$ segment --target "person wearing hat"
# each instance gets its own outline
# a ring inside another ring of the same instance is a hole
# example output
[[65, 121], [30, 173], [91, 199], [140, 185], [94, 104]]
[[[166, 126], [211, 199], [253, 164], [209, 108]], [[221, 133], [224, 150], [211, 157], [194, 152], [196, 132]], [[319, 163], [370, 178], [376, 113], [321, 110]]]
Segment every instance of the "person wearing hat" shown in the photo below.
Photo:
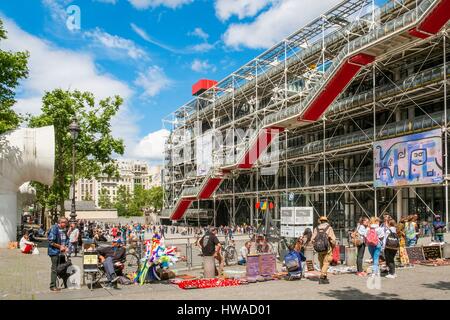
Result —
[[111, 246], [103, 247], [98, 249], [99, 257], [101, 263], [102, 263], [105, 270], [108, 282], [107, 287], [112, 288], [119, 278], [116, 273], [114, 269], [119, 269], [125, 261], [126, 256], [126, 252], [125, 248], [123, 248], [122, 244], [122, 240], [119, 238], [114, 238]]
[[329, 265], [332, 260], [332, 251], [336, 243], [336, 238], [333, 229], [329, 224], [326, 216], [321, 216], [319, 219], [319, 224], [314, 230], [312, 237], [312, 243], [315, 249], [318, 253], [318, 257], [320, 265], [321, 270], [321, 274], [319, 280], [319, 284], [328, 284], [329, 282], [327, 275]]
[[443, 243], [444, 241], [444, 233], [446, 228], [445, 223], [441, 221], [441, 217], [440, 215], [436, 215], [435, 217], [435, 221], [433, 222], [433, 226], [435, 237], [435, 241], [438, 242]]

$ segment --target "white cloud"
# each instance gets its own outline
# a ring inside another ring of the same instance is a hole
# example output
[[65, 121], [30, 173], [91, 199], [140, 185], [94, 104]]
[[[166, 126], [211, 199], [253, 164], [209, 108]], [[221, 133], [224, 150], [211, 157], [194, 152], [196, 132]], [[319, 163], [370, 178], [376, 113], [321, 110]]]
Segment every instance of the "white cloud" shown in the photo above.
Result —
[[194, 31], [188, 33], [188, 35], [197, 37], [205, 41], [209, 38], [209, 34], [205, 32], [202, 28], [198, 27], [194, 29]]
[[204, 43], [198, 44], [191, 46], [187, 48], [188, 52], [193, 52], [204, 53], [209, 51], [213, 49], [215, 46], [216, 45], [212, 44], [206, 42]]
[[[227, 46], [235, 48], [244, 47], [255, 49], [268, 48], [281, 40], [319, 16], [320, 14], [325, 12], [333, 6], [340, 2], [340, 0], [304, 0], [300, 1], [296, 0], [273, 0], [271, 7], [267, 10], [259, 14], [252, 22], [231, 24], [223, 36], [224, 41]], [[254, 12], [248, 10], [243, 12]], [[223, 14], [224, 18], [228, 15]]]
[[273, 0], [216, 0], [215, 5], [216, 15], [223, 21], [227, 20], [234, 15], [241, 19], [248, 17], [253, 17], [270, 3], [275, 1]]
[[192, 0], [129, 0], [129, 1], [134, 8], [141, 10], [147, 9], [150, 7], [155, 8], [153, 7], [163, 6], [174, 9], [190, 3], [194, 1]]
[[191, 65], [191, 69], [196, 72], [203, 73], [205, 73], [209, 71], [214, 72], [216, 72], [217, 68], [213, 65], [212, 65], [206, 60], [203, 61], [199, 59], [195, 59], [192, 63]]
[[191, 36], [199, 38], [203, 40], [203, 42], [199, 44], [188, 46], [185, 51], [188, 53], [205, 53], [215, 48], [215, 44], [211, 44], [208, 42], [209, 34], [205, 32], [202, 28], [198, 27], [193, 31], [188, 33], [189, 36]]
[[130, 23], [130, 25], [133, 31], [137, 34], [144, 40], [148, 42], [166, 50], [173, 53], [183, 54], [185, 52], [170, 47], [159, 42], [151, 38], [145, 30], [139, 27], [135, 24], [134, 23]]
[[[127, 100], [133, 96], [134, 92], [127, 83], [121, 81], [108, 74], [100, 72], [96, 67], [94, 56], [88, 54], [61, 48], [50, 42], [30, 34], [21, 29], [14, 21], [4, 16], [0, 16], [8, 33], [8, 39], [0, 42], [2, 50], [22, 51], [26, 50], [30, 51], [29, 66], [29, 77], [23, 81], [18, 89], [18, 98], [14, 108], [19, 112], [24, 113], [39, 114], [41, 106], [41, 100], [45, 91], [49, 91], [56, 88], [85, 90], [91, 92], [99, 99], [118, 94], [125, 99], [125, 103], [121, 107], [117, 115], [112, 119], [111, 128], [114, 135], [123, 139], [126, 147], [124, 157], [142, 157], [134, 151], [139, 150], [143, 144], [148, 144], [149, 135], [140, 140], [138, 122], [142, 118], [131, 107]], [[134, 84], [143, 88], [145, 95], [153, 96], [172, 83], [158, 66], [151, 66], [144, 73], [140, 73]], [[164, 144], [160, 138], [156, 137], [156, 142], [160, 144], [154, 156], [148, 147], [144, 149], [143, 158], [148, 157], [153, 159], [161, 158]]]
[[138, 158], [142, 158], [147, 159], [153, 161], [162, 161], [164, 156], [164, 146], [165, 142], [169, 135], [169, 131], [165, 129], [162, 129], [157, 131], [150, 133], [140, 140], [135, 147], [132, 153], [133, 157]]
[[50, 13], [52, 19], [60, 23], [64, 23], [64, 25], [67, 18], [67, 15], [65, 6], [66, 6], [72, 1], [70, 0], [42, 0], [42, 4], [49, 9]]
[[[127, 84], [116, 79], [111, 75], [99, 72], [96, 67], [94, 59], [91, 55], [70, 50], [60, 48], [49, 42], [27, 33], [21, 29], [11, 20], [3, 16], [2, 19], [8, 32], [8, 39], [2, 42], [2, 48], [7, 50], [20, 51], [28, 50], [30, 52], [29, 65], [29, 77], [21, 83], [20, 96], [18, 107], [23, 110], [25, 109], [34, 114], [38, 113], [40, 108], [40, 104], [32, 105], [41, 99], [44, 92], [57, 88], [68, 89], [76, 89], [90, 91], [99, 99], [116, 94], [120, 95], [125, 99], [132, 95], [132, 91]], [[24, 103], [30, 103], [27, 107]]]
[[150, 97], [156, 96], [160, 92], [165, 89], [172, 85], [172, 81], [165, 74], [162, 68], [158, 66], [151, 66], [144, 72], [139, 72], [137, 79], [133, 83], [144, 90], [143, 96]]
[[107, 48], [126, 52], [129, 57], [133, 59], [147, 59], [148, 57], [147, 53], [143, 50], [138, 47], [134, 42], [128, 39], [123, 38], [116, 35], [112, 35], [108, 33], [103, 31], [97, 27], [97, 28], [92, 31], [87, 31], [83, 35], [93, 40], [94, 44], [102, 46], [103, 48]]
[[17, 102], [13, 108], [19, 112], [36, 115], [40, 113], [41, 101], [44, 91], [50, 91], [55, 88], [84, 90], [92, 92], [98, 100], [99, 99], [118, 94], [126, 101], [112, 121], [111, 126], [114, 135], [124, 139], [127, 154], [133, 150], [138, 141], [138, 129], [136, 117], [127, 104], [127, 100], [133, 93], [132, 89], [125, 83], [116, 79], [110, 75], [98, 71], [95, 65], [95, 61], [91, 55], [61, 48], [56, 46], [49, 42], [27, 33], [21, 29], [11, 20], [1, 15], [1, 17], [8, 32], [8, 39], [1, 42], [1, 48], [5, 50], [20, 51], [28, 50], [30, 54], [29, 63], [29, 76], [26, 80], [22, 81], [19, 89]]
[[138, 34], [141, 38], [148, 42], [151, 42], [152, 40], [145, 30], [139, 27], [135, 24], [134, 23], [130, 23], [130, 25], [134, 32]]

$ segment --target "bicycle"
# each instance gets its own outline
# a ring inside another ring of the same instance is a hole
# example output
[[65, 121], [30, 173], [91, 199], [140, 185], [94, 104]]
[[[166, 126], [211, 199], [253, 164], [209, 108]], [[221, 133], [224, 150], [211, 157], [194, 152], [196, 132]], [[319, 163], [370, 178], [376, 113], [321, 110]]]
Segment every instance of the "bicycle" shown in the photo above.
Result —
[[234, 244], [229, 244], [229, 242], [228, 238], [225, 238], [225, 241], [220, 244], [222, 244], [221, 248], [221, 252], [222, 256], [224, 259], [227, 266], [234, 264], [236, 264], [238, 260], [237, 252], [235, 247]]

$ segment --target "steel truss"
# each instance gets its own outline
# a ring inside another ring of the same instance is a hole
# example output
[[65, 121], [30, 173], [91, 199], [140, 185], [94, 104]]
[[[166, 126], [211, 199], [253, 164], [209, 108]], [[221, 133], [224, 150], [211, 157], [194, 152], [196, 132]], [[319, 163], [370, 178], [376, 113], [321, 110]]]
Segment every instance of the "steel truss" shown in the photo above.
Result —
[[[445, 211], [448, 215], [448, 173], [447, 158], [448, 152], [447, 77], [450, 72], [446, 62], [448, 53], [448, 36], [445, 29], [437, 35], [426, 39], [405, 39], [403, 44], [378, 53], [376, 62], [363, 68], [322, 117], [320, 121], [305, 123], [301, 126], [289, 128], [279, 136], [280, 149], [277, 154], [264, 153], [249, 170], [232, 170], [215, 193], [209, 207], [215, 213], [211, 223], [216, 224], [218, 203], [223, 203], [229, 214], [229, 223], [255, 223], [254, 203], [263, 199], [271, 199], [277, 208], [283, 205], [313, 205], [316, 214], [327, 214], [330, 218], [339, 220], [337, 228], [346, 229], [354, 226], [359, 215], [380, 215], [387, 211], [396, 213], [398, 218], [407, 211], [403, 202], [404, 190], [375, 190], [372, 184], [372, 144], [378, 140], [441, 127], [444, 133], [444, 166]], [[421, 1], [391, 1], [377, 11], [371, 0], [350, 0], [345, 1], [245, 65], [220, 82], [215, 88], [209, 90], [179, 109], [164, 120], [164, 126], [172, 131], [165, 152], [165, 205], [168, 215], [185, 188], [201, 186], [204, 177], [195, 175], [197, 156], [193, 147], [200, 133], [195, 131], [195, 123], [201, 123], [202, 132], [210, 129], [224, 133], [229, 129], [233, 143], [224, 153], [235, 154], [246, 147], [246, 137], [235, 129], [260, 128], [267, 116], [276, 114], [303, 102], [326, 71], [326, 63], [334, 59], [342, 49], [354, 40], [369, 33], [377, 26], [386, 24], [417, 8]], [[275, 175], [265, 177], [260, 171], [269, 166], [261, 160], [276, 156], [271, 165], [279, 165]], [[174, 163], [172, 154], [191, 145], [188, 156], [178, 163]], [[431, 124], [414, 130], [415, 119], [431, 118]], [[387, 132], [402, 121], [408, 122], [408, 130]], [[362, 136], [361, 140], [335, 145], [335, 142], [353, 136]], [[408, 188], [407, 192], [422, 200], [414, 188]], [[297, 196], [291, 204], [287, 201], [289, 192]], [[213, 159], [220, 158], [222, 150], [213, 152]], [[441, 122], [436, 119], [438, 110], [443, 114]], [[251, 216], [237, 216], [239, 212], [249, 212]], [[275, 220], [279, 213], [275, 210]], [[194, 202], [196, 208], [200, 202]]]

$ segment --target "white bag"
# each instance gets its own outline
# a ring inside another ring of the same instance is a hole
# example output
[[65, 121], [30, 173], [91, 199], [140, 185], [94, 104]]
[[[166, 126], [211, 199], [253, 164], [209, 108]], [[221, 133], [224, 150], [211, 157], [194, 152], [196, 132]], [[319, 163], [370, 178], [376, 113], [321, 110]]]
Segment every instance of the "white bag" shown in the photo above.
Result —
[[32, 252], [32, 254], [34, 254], [38, 255], [39, 253], [39, 249], [38, 251], [37, 247], [35, 247]]
[[67, 282], [68, 289], [81, 289], [81, 269], [79, 266], [75, 265], [68, 266], [67, 273], [70, 274], [70, 275]]

